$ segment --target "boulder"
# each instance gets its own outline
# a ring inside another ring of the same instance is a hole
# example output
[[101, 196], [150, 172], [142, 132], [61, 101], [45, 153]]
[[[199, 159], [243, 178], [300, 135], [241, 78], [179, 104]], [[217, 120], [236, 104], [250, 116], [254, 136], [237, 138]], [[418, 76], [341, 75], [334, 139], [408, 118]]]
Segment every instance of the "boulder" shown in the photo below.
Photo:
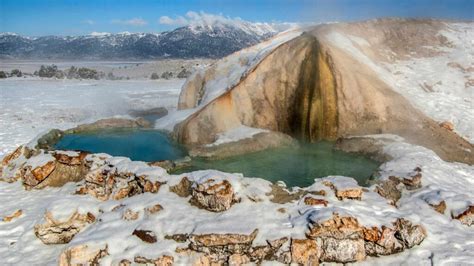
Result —
[[157, 242], [157, 238], [154, 232], [149, 230], [147, 230], [135, 229], [133, 233], [131, 234], [137, 236], [138, 238], [147, 243], [153, 243]]
[[309, 196], [304, 198], [304, 204], [307, 205], [313, 206], [320, 205], [326, 207], [328, 203], [328, 201], [323, 199], [314, 198], [314, 197]]
[[229, 181], [225, 179], [215, 178], [209, 178], [204, 181], [199, 183], [195, 183], [192, 189], [192, 195], [191, 202], [196, 205], [209, 211], [216, 212], [221, 212], [229, 209], [234, 202], [234, 192], [232, 186]]
[[192, 193], [192, 186], [193, 184], [185, 175], [177, 185], [171, 186], [169, 188], [170, 191], [176, 194], [181, 197], [187, 197], [191, 195]]
[[445, 201], [443, 200], [440, 201], [440, 202], [436, 204], [430, 203], [428, 203], [434, 210], [441, 214], [444, 214], [447, 206], [446, 205]]
[[34, 226], [34, 231], [36, 236], [45, 244], [62, 244], [69, 243], [73, 237], [89, 224], [95, 222], [95, 216], [90, 213], [81, 214], [76, 211], [69, 218], [64, 221], [59, 221], [53, 218], [52, 213], [46, 211], [45, 218], [45, 224], [39, 224]]
[[119, 172], [114, 166], [104, 165], [87, 173], [85, 177], [85, 183], [82, 187], [78, 189], [78, 193], [83, 194], [89, 194], [101, 200], [105, 200], [112, 199], [117, 200], [148, 192], [153, 193], [157, 193], [162, 184], [158, 181], [150, 181], [147, 176], [138, 176], [133, 173], [127, 172]]
[[292, 239], [291, 244], [291, 250], [292, 262], [301, 265], [310, 266], [315, 265], [319, 265], [319, 258], [321, 254], [321, 249], [315, 240], [307, 239]]
[[468, 226], [472, 226], [474, 223], [474, 205], [469, 206], [469, 207], [459, 214], [453, 217], [453, 218], [458, 220], [463, 224]]
[[233, 255], [229, 256], [228, 263], [229, 266], [238, 266], [250, 263], [250, 260], [248, 256], [243, 254], [231, 254]]
[[336, 196], [339, 200], [348, 199], [352, 199], [361, 200], [363, 192], [362, 187], [360, 187], [355, 179], [346, 177], [339, 177], [327, 178], [323, 181], [323, 184], [329, 187], [334, 191]]
[[40, 183], [44, 180], [52, 173], [56, 166], [56, 162], [54, 161], [49, 161], [44, 164], [40, 166], [35, 167], [34, 169], [31, 169], [31, 166], [26, 166], [24, 169], [25, 173], [23, 176], [23, 183], [27, 189], [30, 189], [34, 187]]
[[420, 225], [414, 225], [409, 221], [402, 218], [398, 218], [394, 224], [397, 232], [396, 234], [397, 238], [401, 241], [405, 248], [411, 248], [419, 244], [423, 241], [427, 234], [425, 229]]
[[20, 209], [19, 209], [15, 211], [11, 214], [4, 217], [3, 217], [2, 221], [5, 222], [9, 222], [19, 217], [23, 214], [23, 211]]
[[148, 207], [147, 206], [144, 210], [146, 215], [152, 215], [157, 213], [161, 211], [162, 209], [163, 211], [163, 207], [159, 204], [155, 204], [155, 205]]
[[388, 200], [390, 204], [395, 206], [402, 195], [401, 191], [402, 189], [399, 184], [401, 184], [400, 180], [398, 178], [391, 176], [389, 179], [381, 181], [377, 184], [375, 188], [375, 192], [377, 193]]
[[127, 221], [131, 221], [136, 220], [139, 218], [139, 214], [138, 210], [137, 212], [130, 209], [126, 209], [122, 214], [122, 219]]
[[137, 256], [134, 258], [134, 262], [139, 264], [143, 264], [147, 265], [149, 264], [157, 266], [169, 266], [173, 265], [174, 261], [174, 257], [167, 255], [163, 255], [159, 257], [152, 259], [141, 256]]
[[225, 262], [229, 256], [233, 254], [243, 254], [247, 253], [252, 245], [253, 240], [254, 240], [258, 233], [258, 229], [256, 229], [250, 234], [219, 234], [215, 233], [207, 234], [191, 234], [189, 237], [190, 245], [189, 243], [189, 248], [194, 251], [201, 252], [211, 255], [217, 256], [219, 260], [223, 259]]
[[59, 266], [66, 266], [89, 265], [100, 265], [100, 259], [108, 255], [108, 249], [107, 245], [94, 245], [85, 244], [81, 245], [75, 246], [68, 248], [60, 254], [59, 261]]

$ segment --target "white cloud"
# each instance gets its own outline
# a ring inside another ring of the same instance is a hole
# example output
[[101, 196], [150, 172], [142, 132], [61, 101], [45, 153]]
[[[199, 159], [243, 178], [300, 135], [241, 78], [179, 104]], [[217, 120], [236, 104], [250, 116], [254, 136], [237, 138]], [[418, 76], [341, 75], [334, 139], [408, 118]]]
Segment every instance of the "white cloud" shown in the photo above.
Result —
[[94, 25], [95, 23], [96, 22], [90, 19], [87, 19], [82, 21], [83, 24]]
[[185, 16], [176, 16], [175, 18], [171, 18], [168, 16], [161, 16], [158, 22], [161, 24], [177, 26], [190, 25], [211, 25], [219, 22], [227, 24], [236, 21], [243, 21], [237, 17], [235, 18], [225, 17], [221, 14], [212, 14], [201, 12], [188, 11]]
[[110, 22], [113, 24], [129, 25], [132, 26], [144, 26], [148, 24], [148, 22], [141, 18], [133, 18], [131, 19], [125, 20], [115, 19]]

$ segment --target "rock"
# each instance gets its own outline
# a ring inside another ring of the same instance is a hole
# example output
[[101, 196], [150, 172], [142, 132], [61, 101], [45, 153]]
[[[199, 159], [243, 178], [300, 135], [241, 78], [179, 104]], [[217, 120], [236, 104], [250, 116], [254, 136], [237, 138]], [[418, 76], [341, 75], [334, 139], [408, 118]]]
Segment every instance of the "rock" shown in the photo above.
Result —
[[[469, 164], [474, 162], [473, 145], [455, 133], [440, 127], [437, 122], [427, 116], [411, 104], [409, 99], [399, 94], [394, 94], [390, 84], [380, 78], [368, 64], [354, 57], [346, 50], [339, 47], [332, 39], [327, 37], [329, 33], [344, 35], [357, 33], [361, 38], [368, 40], [374, 50], [361, 48], [360, 53], [378, 64], [391, 60], [382, 55], [385, 50], [392, 51], [391, 56], [399, 55], [397, 49], [418, 50], [436, 40], [414, 43], [406, 38], [400, 44], [400, 36], [418, 36], [420, 32], [429, 32], [433, 36], [446, 25], [433, 26], [433, 22], [426, 23], [410, 20], [398, 20], [374, 20], [361, 23], [334, 23], [306, 29], [303, 34], [278, 46], [246, 71], [223, 93], [214, 98], [211, 84], [228, 79], [228, 67], [217, 68], [224, 62], [228, 63], [232, 59], [224, 58], [198, 75], [192, 75], [183, 87], [179, 100], [179, 109], [191, 109], [192, 114], [174, 128], [174, 132], [179, 142], [191, 147], [198, 147], [213, 143], [218, 135], [243, 125], [250, 127], [259, 128], [282, 132], [296, 138], [312, 142], [320, 140], [335, 140], [339, 137], [355, 135], [384, 134], [395, 134], [405, 138], [407, 142], [426, 147], [434, 151], [445, 161], [457, 161]], [[238, 63], [242, 54], [235, 54], [230, 57]]]
[[129, 260], [127, 259], [123, 259], [119, 262], [118, 266], [131, 266], [132, 264], [133, 263]]
[[8, 166], [11, 162], [17, 159], [22, 154], [23, 146], [19, 146], [12, 152], [3, 157], [0, 167]]
[[375, 192], [377, 193], [388, 200], [390, 204], [396, 206], [396, 204], [401, 197], [401, 191], [399, 188], [399, 184], [401, 184], [400, 180], [397, 178], [392, 176], [388, 178], [390, 179], [384, 180], [379, 182], [375, 188]]
[[142, 256], [137, 256], [134, 258], [134, 262], [136, 263], [143, 264], [151, 264], [157, 266], [169, 266], [173, 265], [174, 261], [174, 257], [167, 255], [163, 255], [159, 257], [154, 259], [150, 259]]
[[441, 214], [445, 214], [444, 213], [446, 209], [446, 204], [444, 200], [441, 201], [437, 204], [431, 204], [429, 203], [430, 206], [436, 211]]
[[290, 136], [281, 132], [269, 131], [265, 131], [256, 134], [250, 137], [242, 139], [241, 140], [214, 145], [193, 146], [189, 151], [189, 156], [203, 158], [210, 160], [222, 159], [238, 155], [241, 155], [253, 152], [262, 151], [268, 149], [282, 147], [298, 147], [298, 142]]
[[147, 206], [144, 210], [146, 215], [152, 215], [159, 212], [159, 211], [163, 210], [163, 207], [159, 204], [155, 204], [155, 205], [148, 207]]
[[40, 183], [44, 180], [52, 173], [56, 166], [56, 162], [54, 161], [48, 161], [48, 162], [41, 166], [39, 166], [31, 170], [31, 166], [27, 166], [23, 179], [23, 182], [26, 188], [30, 188], [34, 187]]
[[291, 244], [291, 250], [292, 262], [301, 265], [319, 265], [319, 259], [321, 252], [320, 248], [315, 240], [307, 239], [292, 239]]
[[233, 254], [243, 254], [247, 253], [251, 246], [253, 241], [258, 233], [258, 229], [255, 229], [252, 233], [248, 235], [244, 234], [204, 234], [200, 235], [194, 234], [190, 235], [189, 238], [190, 243], [189, 248], [192, 250], [205, 253], [209, 255], [212, 254], [220, 259], [224, 259], [226, 261], [229, 256]]
[[454, 126], [451, 122], [447, 121], [443, 121], [445, 122], [441, 122], [439, 125], [440, 127], [445, 129], [449, 131], [454, 131]]
[[77, 155], [70, 155], [72, 154], [65, 152], [57, 151], [52, 154], [56, 161], [60, 163], [72, 166], [76, 165], [80, 165], [84, 163], [84, 162], [85, 157], [89, 154], [86, 152], [77, 152]]
[[133, 128], [150, 127], [151, 123], [143, 119], [138, 119], [112, 118], [108, 118], [106, 119], [102, 119], [92, 123], [80, 125], [72, 129], [65, 131], [66, 134], [73, 133], [93, 131], [102, 129], [119, 128]]
[[358, 186], [357, 181], [351, 178], [345, 177], [338, 177], [329, 179], [323, 181], [323, 184], [329, 187], [334, 191], [336, 196], [339, 200], [348, 199], [352, 199], [361, 200], [363, 192], [362, 187]]
[[228, 262], [229, 266], [238, 266], [243, 265], [251, 262], [248, 256], [240, 254], [234, 254], [229, 257]]
[[288, 241], [287, 237], [277, 239], [273, 240], [267, 240], [267, 245], [253, 247], [249, 250], [248, 255], [251, 261], [255, 262], [260, 263], [265, 260], [269, 261], [278, 259], [278, 255], [277, 254], [280, 250], [281, 246]]
[[67, 266], [88, 265], [100, 265], [100, 259], [108, 255], [108, 249], [107, 245], [94, 245], [82, 244], [84, 245], [74, 246], [69, 248], [62, 252], [59, 258], [59, 266]]
[[221, 212], [229, 209], [234, 202], [234, 192], [232, 186], [229, 181], [225, 180], [214, 179], [210, 178], [201, 183], [197, 183], [193, 186], [192, 191], [192, 196], [191, 201], [192, 203], [209, 211], [217, 212]]
[[103, 166], [91, 171], [86, 175], [84, 187], [80, 189], [81, 193], [87, 193], [101, 200], [107, 200], [110, 198], [117, 200], [148, 192], [153, 193], [157, 193], [162, 184], [158, 181], [153, 182], [149, 180], [147, 176], [137, 176], [133, 173], [125, 172], [118, 172], [116, 168], [108, 165]]
[[65, 221], [60, 221], [56, 220], [52, 217], [52, 213], [46, 211], [45, 218], [45, 223], [43, 224], [35, 225], [34, 228], [35, 235], [45, 244], [62, 244], [69, 243], [75, 235], [81, 231], [85, 227], [89, 224], [95, 222], [95, 216], [90, 213], [85, 214], [81, 214], [76, 211]]
[[154, 232], [149, 230], [145, 230], [135, 229], [132, 235], [134, 235], [141, 239], [143, 241], [149, 243], [153, 243], [157, 242], [157, 238]]
[[192, 193], [192, 183], [185, 175], [178, 184], [174, 186], [170, 186], [169, 190], [174, 193], [181, 197], [187, 197], [191, 195]]
[[139, 212], [138, 211], [136, 212], [130, 209], [126, 209], [123, 213], [122, 215], [122, 219], [128, 221], [137, 220], [139, 216]]
[[20, 217], [23, 213], [24, 212], [20, 209], [17, 210], [11, 214], [4, 217], [3, 217], [2, 221], [5, 222], [9, 222], [16, 218]]
[[365, 259], [366, 255], [364, 244], [364, 238], [363, 229], [359, 224], [356, 218], [347, 216], [345, 217], [341, 217], [335, 212], [332, 217], [332, 218], [322, 221], [311, 223], [309, 232], [307, 234], [308, 238], [317, 240], [321, 245], [322, 252], [321, 259], [323, 261], [346, 263]]
[[394, 224], [397, 231], [396, 236], [403, 244], [407, 248], [411, 248], [416, 245], [419, 245], [423, 241], [426, 236], [426, 230], [420, 225], [414, 225], [409, 221], [400, 217]]
[[397, 231], [393, 229], [385, 227], [382, 227], [382, 231], [380, 233], [377, 228], [378, 235], [374, 238], [366, 238], [365, 247], [367, 255], [371, 256], [388, 255], [400, 252], [404, 250], [404, 246], [400, 243], [396, 236]]
[[421, 181], [422, 177], [421, 170], [418, 166], [411, 175], [407, 177], [404, 177], [401, 181], [406, 187], [408, 190], [412, 190], [420, 188], [422, 186]]
[[272, 184], [271, 187], [271, 192], [267, 194], [266, 195], [270, 197], [270, 201], [274, 203], [283, 204], [297, 200], [298, 200], [307, 192], [304, 190], [290, 191], [285, 187], [283, 187], [278, 184]]
[[173, 240], [180, 243], [183, 243], [187, 241], [189, 236], [188, 234], [174, 234], [172, 235], [165, 235], [165, 239]]
[[365, 248], [363, 239], [345, 239], [325, 238], [322, 242], [322, 249], [324, 250], [322, 258], [323, 261], [345, 263], [364, 260], [366, 256]]
[[304, 199], [304, 203], [307, 205], [315, 206], [318, 205], [324, 205], [322, 206], [326, 207], [328, 203], [329, 202], [323, 199], [319, 199], [311, 197], [305, 197]]
[[459, 220], [462, 224], [469, 226], [472, 226], [474, 223], [474, 205], [471, 205], [464, 211], [458, 215], [452, 218]]

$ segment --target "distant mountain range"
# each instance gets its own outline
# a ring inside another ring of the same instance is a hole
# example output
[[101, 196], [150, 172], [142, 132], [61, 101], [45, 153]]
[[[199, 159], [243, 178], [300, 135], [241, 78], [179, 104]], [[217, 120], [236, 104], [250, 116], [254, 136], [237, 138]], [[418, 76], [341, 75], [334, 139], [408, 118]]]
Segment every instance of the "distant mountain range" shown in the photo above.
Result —
[[220, 23], [193, 25], [178, 28], [174, 30], [160, 33], [130, 33], [126, 32], [114, 34], [104, 33], [94, 33], [82, 36], [56, 36], [30, 37], [21, 36], [13, 33], [0, 33], [0, 58], [25, 59], [143, 59], [166, 58], [219, 58], [262, 41], [276, 34], [279, 30], [275, 26], [265, 23], [240, 22], [235, 24], [225, 23]]

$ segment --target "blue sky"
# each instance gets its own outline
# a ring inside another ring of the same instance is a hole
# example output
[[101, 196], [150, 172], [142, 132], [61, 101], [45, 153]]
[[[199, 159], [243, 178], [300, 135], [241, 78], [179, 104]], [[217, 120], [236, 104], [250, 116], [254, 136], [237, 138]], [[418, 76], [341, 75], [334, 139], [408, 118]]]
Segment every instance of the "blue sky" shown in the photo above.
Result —
[[230, 18], [239, 17], [245, 20], [260, 22], [302, 22], [347, 21], [389, 16], [410, 17], [428, 17], [473, 20], [474, 0], [327, 0], [251, 0], [218, 1], [200, 0], [175, 1], [145, 0], [126, 1], [120, 0], [96, 0], [92, 1], [62, 0], [0, 0], [0, 32], [15, 32], [21, 34], [33, 36], [46, 35], [75, 35], [88, 34], [92, 32], [158, 32], [172, 29], [184, 24], [191, 19], [193, 14], [186, 16], [189, 11], [200, 13], [217, 14]]

